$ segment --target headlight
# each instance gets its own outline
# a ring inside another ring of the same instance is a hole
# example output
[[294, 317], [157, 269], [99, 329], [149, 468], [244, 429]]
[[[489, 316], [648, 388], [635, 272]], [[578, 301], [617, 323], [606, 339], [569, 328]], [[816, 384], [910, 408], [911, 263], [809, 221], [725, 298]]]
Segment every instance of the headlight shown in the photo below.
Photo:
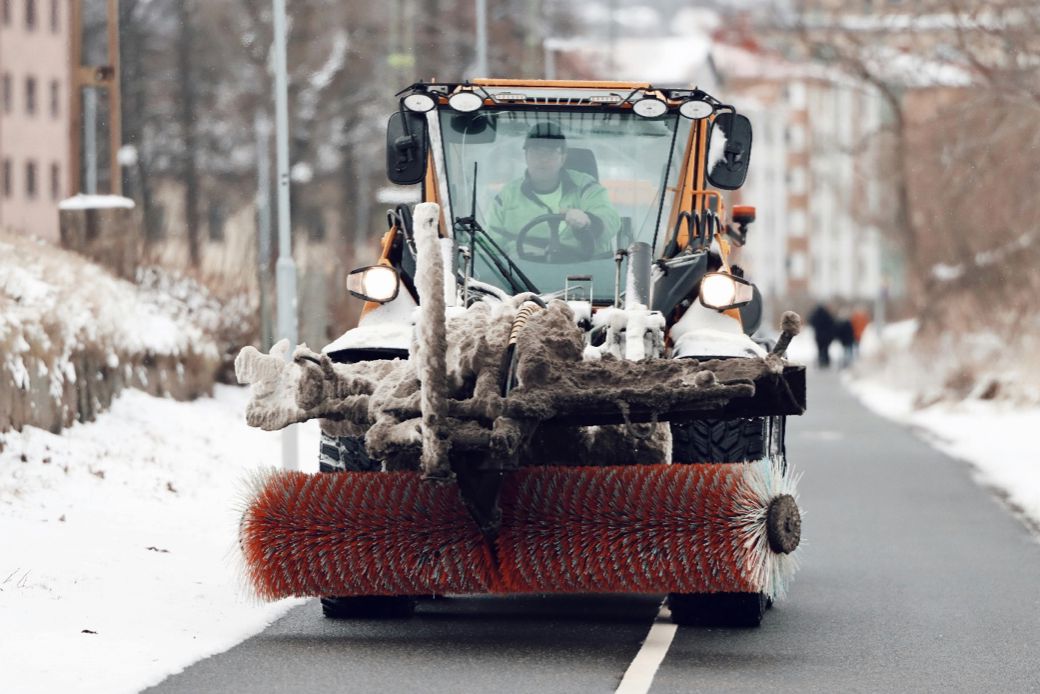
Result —
[[399, 277], [397, 272], [394, 268], [383, 265], [358, 268], [347, 274], [346, 287], [350, 294], [363, 300], [384, 303], [391, 301], [397, 296], [399, 289]]
[[633, 104], [633, 111], [638, 115], [645, 118], [655, 118], [660, 116], [667, 112], [668, 108], [667, 104], [663, 101], [659, 99], [651, 97], [644, 97]]
[[470, 91], [464, 91], [453, 94], [447, 101], [450, 107], [457, 111], [464, 112], [472, 112], [481, 108], [484, 104], [484, 99], [479, 95]]
[[748, 281], [730, 274], [729, 273], [707, 273], [701, 281], [700, 296], [701, 303], [710, 308], [721, 310], [740, 307], [747, 304], [753, 299], [754, 293], [753, 286]]
[[435, 99], [429, 94], [422, 92], [414, 92], [404, 97], [403, 102], [404, 107], [411, 111], [419, 113], [424, 113], [433, 109], [436, 105]]
[[693, 99], [685, 102], [681, 105], [679, 110], [681, 115], [692, 120], [699, 120], [710, 116], [714, 111], [712, 104], [702, 100]]

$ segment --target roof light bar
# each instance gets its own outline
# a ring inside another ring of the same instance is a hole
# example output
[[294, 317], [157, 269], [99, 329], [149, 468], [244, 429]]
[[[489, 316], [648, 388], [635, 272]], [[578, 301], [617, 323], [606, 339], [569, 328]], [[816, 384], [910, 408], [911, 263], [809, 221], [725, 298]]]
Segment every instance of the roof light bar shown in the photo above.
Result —
[[465, 113], [473, 112], [481, 108], [484, 104], [483, 98], [477, 94], [471, 91], [462, 91], [454, 94], [448, 99], [449, 106], [455, 110]]

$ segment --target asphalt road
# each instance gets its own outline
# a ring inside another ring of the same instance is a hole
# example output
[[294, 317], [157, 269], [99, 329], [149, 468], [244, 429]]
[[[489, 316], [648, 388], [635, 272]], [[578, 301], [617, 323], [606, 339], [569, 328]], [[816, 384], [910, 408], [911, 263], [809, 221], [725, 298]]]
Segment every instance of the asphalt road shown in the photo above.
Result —
[[[950, 692], [1040, 692], [1040, 542], [989, 492], [973, 483], [968, 465], [935, 452], [906, 429], [871, 414], [844, 392], [833, 374], [812, 373], [809, 385], [809, 415], [789, 420], [788, 460], [805, 475], [799, 488], [803, 513], [802, 569], [795, 578], [789, 599], [770, 610], [759, 630], [679, 629], [653, 682], [652, 692]], [[294, 610], [263, 633], [166, 680], [149, 692], [381, 692], [613, 692], [639, 648], [657, 611], [657, 599], [643, 596], [524, 597], [510, 598], [458, 598], [421, 604], [417, 617], [403, 621], [336, 622], [322, 619], [316, 600]]]

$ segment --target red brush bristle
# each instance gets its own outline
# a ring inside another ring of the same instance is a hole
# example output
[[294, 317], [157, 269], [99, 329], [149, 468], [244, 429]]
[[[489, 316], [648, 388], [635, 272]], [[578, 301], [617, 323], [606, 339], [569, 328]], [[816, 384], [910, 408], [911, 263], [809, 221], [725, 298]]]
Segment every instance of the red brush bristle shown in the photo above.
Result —
[[312, 475], [296, 472], [278, 472], [266, 479], [243, 517], [240, 536], [248, 572], [256, 592], [265, 599], [311, 595], [400, 595], [505, 592], [752, 592], [762, 590], [762, 543], [748, 543], [748, 510], [762, 505], [746, 483], [744, 464], [702, 464], [581, 468], [551, 467], [525, 469], [508, 475], [501, 494], [502, 526], [493, 552], [464, 508], [457, 486], [426, 483], [417, 473], [347, 473]]
[[492, 558], [483, 537], [465, 510], [455, 486], [430, 484], [411, 473], [351, 473], [312, 475], [299, 472], [276, 472], [266, 479], [245, 512], [239, 533], [249, 578], [258, 595], [266, 599], [312, 595], [399, 595], [489, 592], [492, 587]]
[[721, 464], [600, 468], [534, 468], [514, 474], [503, 492], [503, 528], [498, 540], [498, 554], [504, 589], [510, 592], [702, 592], [759, 590], [741, 568], [745, 559], [739, 532], [737, 498], [742, 475], [741, 466]]

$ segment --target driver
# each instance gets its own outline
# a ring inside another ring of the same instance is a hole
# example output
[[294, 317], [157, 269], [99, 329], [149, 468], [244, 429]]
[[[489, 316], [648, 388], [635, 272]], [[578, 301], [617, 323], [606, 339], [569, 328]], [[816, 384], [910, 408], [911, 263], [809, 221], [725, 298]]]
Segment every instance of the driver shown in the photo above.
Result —
[[[487, 225], [493, 236], [511, 241], [526, 224], [537, 217], [549, 214], [561, 214], [565, 223], [560, 230], [560, 245], [580, 250], [588, 258], [598, 251], [612, 251], [612, 241], [620, 227], [620, 217], [609, 201], [607, 190], [588, 174], [563, 167], [567, 150], [566, 139], [559, 125], [553, 122], [542, 122], [533, 126], [527, 134], [524, 147], [527, 170], [524, 176], [507, 184], [494, 199]], [[540, 225], [532, 231], [532, 237], [545, 239], [548, 235], [547, 225]]]

